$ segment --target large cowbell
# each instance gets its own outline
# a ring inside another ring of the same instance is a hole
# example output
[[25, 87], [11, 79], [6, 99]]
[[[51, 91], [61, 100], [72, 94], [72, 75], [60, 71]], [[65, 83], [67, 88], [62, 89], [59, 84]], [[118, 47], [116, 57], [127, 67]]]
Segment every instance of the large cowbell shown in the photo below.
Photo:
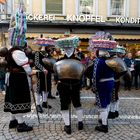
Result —
[[85, 68], [83, 64], [79, 61], [74, 59], [64, 59], [66, 60], [61, 60], [55, 63], [54, 66], [54, 71], [60, 80], [63, 79], [71, 79], [71, 80], [73, 79], [80, 80], [83, 74], [84, 74]]
[[121, 73], [119, 74], [123, 73], [126, 73], [127, 71], [127, 67], [125, 63], [121, 58], [117, 57], [116, 58], [112, 58], [105, 61], [108, 66], [113, 69], [116, 73]]
[[53, 67], [56, 62], [56, 59], [52, 58], [43, 58], [42, 60], [45, 65], [47, 69], [47, 70], [51, 70], [53, 73]]

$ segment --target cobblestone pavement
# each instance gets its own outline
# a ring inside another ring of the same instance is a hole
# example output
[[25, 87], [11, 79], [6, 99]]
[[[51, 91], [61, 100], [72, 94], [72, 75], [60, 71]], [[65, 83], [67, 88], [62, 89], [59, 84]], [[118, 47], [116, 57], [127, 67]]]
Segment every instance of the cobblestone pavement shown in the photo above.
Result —
[[[63, 130], [64, 125], [60, 112], [60, 103], [59, 98], [58, 96], [55, 100], [49, 99], [49, 104], [51, 104], [53, 108], [49, 110], [46, 109], [43, 114], [39, 114], [41, 122], [42, 123], [38, 124], [34, 103], [32, 106], [32, 112], [24, 116], [25, 121], [29, 124], [33, 126], [33, 131], [30, 132], [20, 133], [17, 132], [16, 129], [10, 129], [10, 131], [8, 127], [9, 123], [9, 118], [10, 114], [8, 113], [3, 113], [4, 96], [1, 92], [0, 97], [0, 140], [140, 140], [140, 90], [136, 90], [132, 89], [131, 91], [127, 91], [121, 90], [120, 93], [120, 114], [119, 118], [113, 120], [109, 120], [109, 132], [107, 133], [100, 133], [95, 131], [94, 128], [97, 123], [98, 118], [97, 111], [96, 107], [94, 105], [95, 97], [93, 93], [89, 90], [84, 90], [84, 88], [81, 92], [81, 95], [82, 105], [84, 109], [84, 130], [80, 131], [77, 130], [77, 119], [76, 117], [74, 108], [72, 108], [72, 133], [71, 135], [67, 135]], [[53, 93], [55, 93], [55, 87], [53, 87]]]

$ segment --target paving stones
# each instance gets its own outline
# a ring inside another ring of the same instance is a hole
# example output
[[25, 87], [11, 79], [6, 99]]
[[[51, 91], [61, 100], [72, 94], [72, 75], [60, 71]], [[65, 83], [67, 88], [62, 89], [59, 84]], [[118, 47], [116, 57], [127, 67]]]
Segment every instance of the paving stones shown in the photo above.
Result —
[[[120, 114], [119, 118], [112, 120], [108, 120], [109, 126], [109, 132], [107, 133], [100, 133], [95, 131], [94, 129], [95, 127], [98, 123], [98, 112], [94, 104], [95, 99], [95, 95], [89, 90], [87, 90], [83, 89], [81, 92], [81, 96], [82, 106], [84, 110], [84, 128], [82, 131], [78, 131], [77, 126], [77, 116], [75, 115], [75, 111], [73, 107], [72, 108], [72, 134], [68, 135], [64, 132], [63, 127], [64, 129], [64, 123], [61, 116], [60, 111], [60, 101], [58, 97], [54, 100], [49, 99], [49, 103], [53, 108], [48, 111], [47, 109], [45, 110], [43, 114], [39, 114], [41, 122], [42, 123], [38, 124], [36, 113], [33, 103], [32, 108], [32, 112], [25, 115], [24, 119], [28, 124], [33, 126], [33, 131], [24, 133], [19, 133], [14, 129], [9, 129], [8, 125], [9, 121], [9, 117], [10, 113], [3, 113], [4, 95], [0, 93], [0, 118], [1, 116], [0, 123], [0, 140], [55, 140], [140, 140], [140, 90], [136, 90], [126, 91], [121, 90], [120, 93], [121, 98], [120, 99]], [[56, 88], [54, 88], [52, 93], [55, 93]]]

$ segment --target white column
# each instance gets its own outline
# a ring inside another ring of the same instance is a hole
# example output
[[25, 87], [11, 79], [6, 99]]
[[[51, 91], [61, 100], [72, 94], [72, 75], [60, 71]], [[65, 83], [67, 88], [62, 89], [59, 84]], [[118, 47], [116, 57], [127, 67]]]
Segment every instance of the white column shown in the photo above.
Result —
[[15, 9], [16, 11], [15, 6], [15, 0], [12, 0], [12, 6], [11, 4], [13, 12], [14, 14]]
[[76, 10], [75, 8], [76, 13], [74, 14], [78, 15], [79, 13], [79, 2], [80, 4], [79, 0], [75, 0], [75, 3], [76, 7], [75, 5]]
[[62, 7], [63, 5], [62, 10], [63, 8], [62, 14], [65, 15], [66, 13], [66, 0], [62, 0]]
[[46, 0], [42, 0], [42, 14], [46, 14]]
[[12, 14], [13, 12], [14, 7], [13, 9], [14, 4], [13, 6], [13, 0], [7, 0], [7, 14]]
[[98, 0], [94, 0], [95, 2], [94, 1], [95, 7], [92, 8], [95, 8], [95, 15], [98, 16], [98, 11], [99, 5], [98, 4]]
[[33, 10], [32, 11], [33, 0], [28, 0], [29, 2], [28, 7], [29, 5], [29, 9], [28, 13], [32, 14]]
[[108, 0], [107, 3], [107, 17], [108, 17], [112, 16], [110, 14], [111, 4], [111, 0]]
[[139, 9], [140, 5], [140, 0], [138, 0], [138, 5], [137, 6], [138, 12], [137, 17], [140, 17], [140, 7]]
[[124, 16], [128, 17], [129, 15], [129, 9], [130, 3], [129, 5], [130, 1], [131, 0], [124, 0], [124, 13], [125, 11]]

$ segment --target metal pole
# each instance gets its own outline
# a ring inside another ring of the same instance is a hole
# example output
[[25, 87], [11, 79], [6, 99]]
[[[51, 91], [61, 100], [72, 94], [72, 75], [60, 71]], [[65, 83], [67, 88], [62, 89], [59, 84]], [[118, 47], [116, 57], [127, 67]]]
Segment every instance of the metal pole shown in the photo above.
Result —
[[70, 127], [71, 125], [71, 104], [70, 102], [69, 109], [69, 115]]
[[34, 93], [35, 93], [33, 87], [32, 80], [32, 76], [31, 78], [31, 89], [34, 102], [36, 110], [36, 112], [39, 124], [40, 124], [40, 120], [39, 115], [37, 108], [36, 101]]
[[[46, 95], [47, 93], [47, 73], [44, 72], [45, 78], [45, 86], [46, 90], [45, 88], [46, 91]], [[49, 110], [48, 99], [48, 95], [47, 98], [47, 102], [48, 114], [49, 116]]]

